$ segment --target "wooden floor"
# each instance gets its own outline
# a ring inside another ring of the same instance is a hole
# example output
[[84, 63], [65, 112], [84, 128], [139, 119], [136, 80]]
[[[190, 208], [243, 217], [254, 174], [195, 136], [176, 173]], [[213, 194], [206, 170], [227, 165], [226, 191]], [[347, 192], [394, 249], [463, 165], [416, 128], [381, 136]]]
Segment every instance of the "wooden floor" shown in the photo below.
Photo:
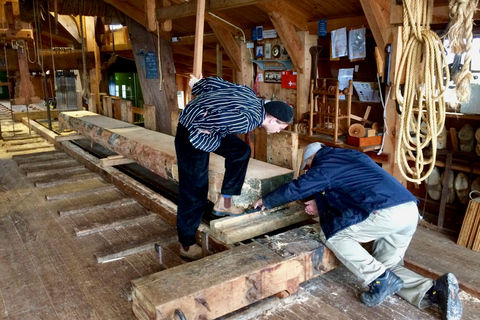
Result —
[[[3, 140], [0, 150], [0, 319], [134, 319], [129, 299], [129, 285], [131, 280], [162, 270], [153, 243], [162, 244], [163, 264], [169, 268], [185, 263], [178, 255], [179, 249], [174, 228], [131, 199], [120, 190], [112, 186], [65, 154], [48, 145], [42, 138], [30, 133], [23, 124], [15, 123], [15, 132], [11, 122], [2, 119]], [[298, 293], [283, 299], [272, 297], [223, 318], [230, 319], [440, 319], [437, 310], [430, 308], [421, 311], [396, 296], [390, 297], [380, 307], [370, 308], [359, 303], [358, 296], [362, 290], [350, 272], [342, 266], [330, 272], [302, 284]], [[420, 226], [406, 255], [406, 264], [420, 272], [435, 277], [449, 271], [455, 272], [464, 290], [461, 295], [464, 305], [464, 319], [480, 319], [480, 302], [477, 297], [480, 290], [480, 254], [456, 245], [454, 240]], [[128, 250], [145, 244], [148, 249], [134, 253]], [[125, 258], [115, 260], [122, 252]], [[123, 203], [109, 207], [107, 203]]]

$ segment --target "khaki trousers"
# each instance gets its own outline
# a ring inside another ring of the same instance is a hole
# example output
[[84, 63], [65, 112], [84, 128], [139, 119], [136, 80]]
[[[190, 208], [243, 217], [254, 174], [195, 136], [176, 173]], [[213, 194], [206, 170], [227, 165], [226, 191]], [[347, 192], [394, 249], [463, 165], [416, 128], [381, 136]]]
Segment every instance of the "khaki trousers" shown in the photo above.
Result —
[[[417, 227], [419, 216], [417, 205], [413, 202], [403, 204], [372, 212], [366, 220], [343, 230], [337, 233], [327, 241], [323, 233], [319, 234], [326, 245], [346, 267], [367, 285], [384, 273], [387, 267], [404, 281], [404, 286], [397, 294], [412, 304], [420, 308], [428, 307], [428, 300], [424, 295], [433, 285], [433, 280], [421, 276], [403, 267], [403, 258]], [[374, 241], [372, 255], [359, 244]]]

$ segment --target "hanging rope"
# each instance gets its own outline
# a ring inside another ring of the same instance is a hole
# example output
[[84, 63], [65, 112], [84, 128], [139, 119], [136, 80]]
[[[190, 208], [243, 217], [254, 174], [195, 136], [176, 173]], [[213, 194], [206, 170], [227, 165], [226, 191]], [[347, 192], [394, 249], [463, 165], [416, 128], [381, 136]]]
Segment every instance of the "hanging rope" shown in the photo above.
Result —
[[473, 16], [477, 8], [478, 0], [449, 0], [449, 8], [451, 19], [450, 23], [451, 25], [447, 33], [452, 53], [459, 54], [465, 53], [464, 62], [460, 72], [456, 73], [453, 80], [456, 85], [456, 95], [459, 102], [467, 102], [470, 98], [470, 84], [473, 78], [470, 67], [472, 52], [471, 53], [473, 36], [472, 30], [473, 28]]
[[158, 65], [159, 85], [159, 91], [162, 91], [163, 77], [162, 69], [161, 56], [161, 50], [160, 33], [160, 29], [158, 19], [156, 19], [157, 37], [157, 53]]
[[[403, 0], [404, 14], [404, 48], [399, 69], [396, 76], [395, 87], [397, 100], [402, 108], [400, 123], [400, 128], [397, 133], [396, 161], [404, 178], [409, 181], [419, 183], [427, 178], [435, 166], [437, 143], [437, 137], [444, 125], [445, 117], [445, 106], [444, 93], [447, 87], [444, 83], [444, 69], [446, 74], [446, 85], [450, 78], [443, 46], [438, 36], [428, 28], [433, 7], [433, 0]], [[403, 93], [400, 89], [400, 82], [403, 74], [405, 74], [405, 81]], [[424, 156], [424, 151], [430, 144], [431, 150], [431, 157]], [[414, 161], [415, 166], [411, 167], [409, 161]]]

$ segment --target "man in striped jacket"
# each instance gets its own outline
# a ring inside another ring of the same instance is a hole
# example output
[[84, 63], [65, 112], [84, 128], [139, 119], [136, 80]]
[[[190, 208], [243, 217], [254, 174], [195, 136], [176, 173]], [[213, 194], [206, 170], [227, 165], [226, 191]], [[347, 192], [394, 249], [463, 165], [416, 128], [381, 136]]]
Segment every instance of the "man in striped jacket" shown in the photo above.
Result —
[[213, 152], [225, 158], [225, 173], [220, 195], [214, 207], [214, 214], [218, 216], [233, 215], [240, 215], [244, 213], [243, 209], [234, 205], [231, 200], [231, 196], [240, 194], [245, 177], [251, 152], [250, 146], [236, 135], [249, 133], [260, 126], [269, 134], [278, 132], [286, 128], [293, 119], [293, 108], [284, 102], [274, 101], [266, 103], [263, 99], [258, 98], [253, 90], [247, 86], [230, 83], [222, 79], [212, 77], [200, 79], [191, 76], [190, 85], [192, 89], [192, 93], [195, 97], [180, 114], [175, 143], [179, 175], [179, 184], [177, 218], [177, 227], [179, 239], [181, 244], [180, 255], [188, 259], [194, 260], [202, 257], [202, 248], [196, 244], [195, 235], [202, 218], [207, 203], [208, 189], [209, 152]]

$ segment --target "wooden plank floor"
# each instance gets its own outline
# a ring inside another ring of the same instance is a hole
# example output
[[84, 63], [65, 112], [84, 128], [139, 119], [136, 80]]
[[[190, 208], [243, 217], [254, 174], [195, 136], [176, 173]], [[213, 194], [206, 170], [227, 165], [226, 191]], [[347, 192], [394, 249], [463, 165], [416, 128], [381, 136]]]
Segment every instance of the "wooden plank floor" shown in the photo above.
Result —
[[[100, 193], [48, 201], [45, 196], [79, 191], [106, 185], [99, 177], [82, 178], [75, 183], [45, 183], [66, 178], [63, 167], [56, 172], [45, 176], [27, 177], [26, 172], [53, 169], [56, 161], [65, 161], [65, 155], [52, 147], [36, 151], [28, 146], [39, 142], [36, 137], [23, 151], [5, 152], [10, 146], [10, 140], [5, 140], [0, 147], [0, 315], [2, 319], [13, 320], [22, 319], [135, 319], [127, 297], [130, 281], [161, 270], [157, 254], [153, 248], [106, 263], [98, 263], [95, 255], [102, 253], [113, 253], [129, 244], [140, 243], [146, 239], [161, 238], [163, 249], [163, 262], [168, 268], [184, 263], [178, 256], [178, 248], [175, 229], [160, 219], [140, 223], [132, 226], [107, 230], [83, 236], [76, 236], [75, 228], [99, 225], [150, 213], [138, 204], [102, 209], [97, 206], [127, 197], [119, 190], [110, 190]], [[431, 308], [421, 311], [396, 296], [388, 298], [383, 305], [373, 308], [366, 307], [359, 302], [358, 297], [362, 290], [350, 272], [342, 266], [320, 277], [302, 283], [298, 293], [284, 299], [272, 297], [223, 318], [231, 320], [246, 319], [282, 320], [311, 319], [440, 319], [437, 310]], [[462, 291], [461, 296], [464, 306], [464, 319], [480, 319], [480, 301], [466, 292], [478, 291], [480, 272], [480, 254], [456, 245], [454, 240], [438, 233], [419, 227], [406, 256], [406, 263], [426, 274], [439, 275], [453, 270], [467, 291]], [[59, 215], [59, 210], [72, 210], [92, 205], [93, 210], [63, 216]], [[25, 128], [16, 123], [17, 136], [25, 136]], [[43, 167], [39, 162], [49, 160], [52, 165]], [[2, 130], [10, 128], [2, 122]]]

